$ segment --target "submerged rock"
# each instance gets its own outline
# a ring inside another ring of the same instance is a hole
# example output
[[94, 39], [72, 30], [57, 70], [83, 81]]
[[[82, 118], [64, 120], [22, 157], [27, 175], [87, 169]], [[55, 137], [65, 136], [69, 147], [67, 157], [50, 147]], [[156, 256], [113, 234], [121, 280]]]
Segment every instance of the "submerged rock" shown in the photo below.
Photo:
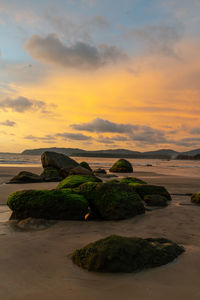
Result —
[[112, 172], [127, 173], [132, 173], [133, 171], [132, 165], [131, 164], [128, 160], [122, 159], [121, 159], [114, 163], [114, 164], [110, 169], [109, 171]]
[[117, 220], [129, 218], [134, 216], [145, 212], [145, 208], [139, 195], [130, 187], [126, 184], [112, 183], [93, 183], [89, 182], [82, 185], [78, 189], [80, 193], [84, 195], [87, 200], [89, 201], [89, 205], [94, 214], [106, 220]]
[[132, 272], [144, 269], [156, 267], [166, 264], [172, 261], [182, 253], [184, 252], [184, 248], [164, 238], [151, 238], [145, 239], [137, 237], [124, 237], [113, 235], [89, 244], [73, 253], [72, 258], [73, 262], [79, 266], [89, 271], [104, 272]]
[[92, 175], [92, 172], [86, 168], [84, 167], [78, 166], [70, 170], [69, 175]]
[[142, 197], [143, 200], [146, 195], [160, 195], [164, 197], [169, 201], [171, 200], [171, 197], [169, 193], [166, 189], [166, 188], [162, 186], [150, 185], [147, 184], [143, 185], [137, 185], [134, 187], [133, 187], [136, 192]]
[[88, 163], [84, 161], [80, 163], [80, 166], [87, 169], [92, 172], [92, 170]]
[[86, 175], [69, 175], [71, 176], [67, 176], [64, 180], [61, 181], [57, 187], [58, 189], [73, 188], [77, 187], [83, 183], [90, 182], [100, 182], [102, 181], [98, 178], [94, 176]]
[[125, 177], [127, 178], [123, 178], [120, 182], [122, 183], [126, 183], [130, 185], [131, 186], [133, 186], [141, 184], [147, 184], [146, 182], [138, 178], [132, 177]]
[[15, 184], [20, 183], [34, 183], [41, 182], [44, 180], [38, 175], [30, 172], [24, 171], [22, 171], [19, 173], [11, 179], [8, 183], [17, 183]]
[[80, 195], [68, 190], [25, 190], [23, 191], [19, 191], [12, 193], [8, 199], [7, 204], [13, 212], [11, 218], [12, 219], [24, 219], [30, 217], [34, 218], [38, 218], [58, 220], [83, 220], [88, 211], [88, 202], [83, 195]]
[[41, 156], [41, 160], [43, 167], [43, 168], [52, 167], [57, 169], [60, 170], [62, 169], [68, 172], [79, 165], [76, 161], [67, 156], [63, 154], [54, 152], [46, 151]]
[[196, 204], [200, 204], [200, 192], [198, 192], [194, 194], [191, 196], [191, 202]]
[[55, 182], [60, 181], [64, 178], [61, 175], [61, 174], [60, 170], [57, 169], [52, 167], [48, 167], [44, 169], [40, 176], [41, 176], [41, 177], [44, 181], [51, 182]]
[[145, 203], [149, 206], [157, 206], [164, 207], [168, 205], [168, 203], [167, 198], [161, 195], [145, 195], [144, 198]]

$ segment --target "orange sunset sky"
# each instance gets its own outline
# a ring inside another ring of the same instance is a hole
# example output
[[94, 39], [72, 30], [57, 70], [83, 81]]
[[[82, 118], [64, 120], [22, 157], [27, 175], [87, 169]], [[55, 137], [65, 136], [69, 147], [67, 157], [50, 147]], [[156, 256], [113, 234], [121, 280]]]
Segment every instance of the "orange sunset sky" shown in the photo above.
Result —
[[0, 64], [0, 152], [20, 152], [25, 149], [44, 147], [69, 147], [87, 149], [95, 149], [125, 148], [131, 150], [146, 151], [161, 148], [169, 148], [179, 151], [186, 151], [191, 149], [200, 148], [200, 58], [200, 1], [172, 0], [163, 1], [155, 0], [123, 0], [101, 0], [43, 0], [39, 1], [11, 0], [0, 0], [0, 47], [1, 51]]

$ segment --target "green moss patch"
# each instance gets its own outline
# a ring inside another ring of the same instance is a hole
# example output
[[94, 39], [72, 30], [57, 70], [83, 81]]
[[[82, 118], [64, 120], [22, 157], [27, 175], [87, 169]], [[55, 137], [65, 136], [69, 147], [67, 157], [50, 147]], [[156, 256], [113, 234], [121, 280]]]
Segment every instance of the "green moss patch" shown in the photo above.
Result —
[[134, 188], [137, 193], [142, 197], [143, 200], [146, 195], [160, 195], [164, 197], [169, 201], [171, 200], [171, 197], [169, 193], [166, 189], [166, 188], [162, 186], [158, 186], [145, 184], [146, 185], [136, 185]]
[[132, 166], [130, 162], [124, 159], [121, 159], [116, 162], [114, 164], [110, 169], [109, 171], [112, 172], [126, 173], [130, 173], [134, 171], [133, 170]]
[[123, 178], [120, 182], [122, 183], [126, 183], [130, 185], [130, 186], [134, 186], [140, 184], [146, 184], [148, 183], [138, 178], [132, 177], [125, 177], [127, 178]]
[[30, 217], [35, 218], [52, 219], [59, 220], [57, 219], [66, 220], [83, 220], [85, 215], [88, 210], [88, 202], [83, 195], [77, 194], [69, 190], [25, 190], [23, 191], [19, 191], [12, 193], [8, 199], [7, 204], [13, 212], [12, 219], [24, 219]]
[[145, 203], [149, 206], [153, 206], [164, 207], [168, 205], [168, 203], [167, 198], [161, 195], [145, 195], [144, 198]]
[[100, 182], [102, 181], [98, 178], [94, 176], [86, 175], [70, 175], [60, 182], [57, 188], [59, 189], [68, 188], [73, 188], [77, 187], [81, 184], [88, 182]]
[[92, 170], [88, 163], [84, 161], [80, 163], [80, 166], [89, 170], [89, 171], [93, 171]]
[[191, 198], [191, 202], [196, 204], [200, 204], [200, 192], [196, 192], [198, 193], [193, 194]]
[[179, 255], [184, 252], [184, 248], [166, 239], [161, 238], [159, 239], [144, 239], [136, 237], [131, 238], [113, 235], [103, 239], [99, 240], [86, 246], [85, 247], [75, 251], [72, 256], [73, 262], [79, 266], [90, 271], [103, 272], [132, 272], [148, 268], [157, 267], [168, 263], [174, 260]]

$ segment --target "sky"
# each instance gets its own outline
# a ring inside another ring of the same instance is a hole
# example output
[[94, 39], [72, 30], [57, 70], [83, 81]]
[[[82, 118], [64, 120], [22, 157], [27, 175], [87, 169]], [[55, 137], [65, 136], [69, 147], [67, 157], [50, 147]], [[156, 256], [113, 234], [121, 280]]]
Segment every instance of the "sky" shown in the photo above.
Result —
[[46, 147], [69, 147], [90, 150], [123, 148], [138, 151], [144, 151], [169, 148], [179, 151], [186, 151], [200, 147], [200, 32], [200, 0], [194, 0], [35, 0], [0, 0], [0, 152], [20, 152], [26, 149]]

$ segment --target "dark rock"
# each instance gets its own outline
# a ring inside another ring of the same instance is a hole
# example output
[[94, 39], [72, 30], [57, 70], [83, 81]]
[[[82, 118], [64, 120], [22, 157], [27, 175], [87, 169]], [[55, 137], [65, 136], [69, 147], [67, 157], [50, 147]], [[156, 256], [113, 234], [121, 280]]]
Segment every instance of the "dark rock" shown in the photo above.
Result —
[[73, 253], [72, 258], [73, 262], [79, 266], [89, 271], [102, 272], [132, 272], [164, 265], [172, 261], [184, 252], [184, 248], [164, 238], [151, 238], [145, 239], [137, 237], [124, 237], [113, 235], [89, 244]]
[[43, 180], [39, 175], [29, 172], [25, 171], [21, 171], [18, 175], [14, 176], [8, 183], [33, 183], [42, 182]]
[[97, 168], [99, 169], [96, 169], [92, 172], [95, 173], [102, 174], [106, 174], [106, 170], [102, 168]]
[[79, 192], [84, 195], [87, 200], [89, 201], [89, 205], [94, 213], [102, 218], [106, 220], [116, 220], [129, 218], [134, 216], [145, 212], [144, 206], [140, 197], [137, 193], [132, 190], [134, 189], [126, 184], [112, 183], [86, 183], [83, 185], [79, 186]]
[[60, 170], [57, 169], [52, 167], [48, 167], [44, 169], [40, 176], [41, 176], [42, 179], [47, 182], [55, 182], [60, 181], [64, 178], [61, 175], [61, 174]]
[[57, 188], [59, 189], [72, 188], [78, 187], [81, 184], [87, 182], [100, 182], [102, 181], [98, 178], [94, 176], [86, 175], [70, 175], [60, 182]]
[[126, 173], [130, 173], [134, 171], [133, 170], [132, 166], [130, 162], [124, 159], [121, 159], [116, 162], [114, 164], [110, 169], [109, 171], [112, 172]]
[[92, 170], [88, 163], [84, 161], [80, 163], [80, 166], [87, 169], [92, 172]]
[[127, 178], [123, 178], [120, 182], [122, 183], [126, 183], [130, 185], [131, 186], [133, 186], [141, 184], [147, 184], [146, 182], [138, 178], [132, 177], [125, 177]]
[[79, 166], [76, 167], [70, 170], [69, 175], [92, 175], [92, 172], [89, 170], [83, 167]]
[[196, 204], [200, 204], [200, 192], [198, 192], [194, 194], [191, 196], [191, 202]]
[[166, 197], [165, 197], [161, 195], [145, 195], [144, 198], [145, 203], [149, 206], [157, 206], [164, 207], [168, 205], [168, 201], [167, 201]]
[[24, 219], [29, 217], [36, 218], [48, 219], [57, 220], [83, 220], [88, 211], [88, 202], [83, 195], [80, 195], [68, 190], [25, 190], [23, 191], [19, 191], [12, 193], [8, 199], [7, 204], [13, 212], [11, 218], [12, 219]]
[[12, 221], [17, 223], [13, 224], [18, 228], [24, 230], [40, 230], [45, 229], [56, 223], [51, 220], [39, 219], [29, 217], [25, 219], [17, 221]]
[[166, 189], [166, 188], [162, 186], [158, 186], [145, 184], [146, 185], [137, 185], [134, 187], [133, 187], [136, 192], [140, 195], [143, 200], [146, 195], [159, 195], [164, 196], [169, 202], [171, 199], [171, 197], [169, 193]]
[[49, 151], [45, 152], [41, 155], [41, 160], [43, 167], [43, 168], [52, 167], [60, 170], [61, 169], [66, 170], [64, 171], [68, 172], [79, 165], [76, 161], [63, 154], [54, 152], [47, 152]]

